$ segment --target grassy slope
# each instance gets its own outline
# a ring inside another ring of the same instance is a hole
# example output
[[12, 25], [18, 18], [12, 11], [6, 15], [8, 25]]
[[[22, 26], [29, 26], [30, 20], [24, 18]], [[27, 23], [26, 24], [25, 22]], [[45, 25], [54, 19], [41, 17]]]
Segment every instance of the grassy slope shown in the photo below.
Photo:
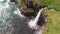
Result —
[[46, 10], [46, 14], [48, 15], [49, 19], [47, 31], [46, 30], [45, 34], [60, 34], [60, 13], [56, 11], [54, 11]]
[[60, 11], [60, 0], [39, 0], [39, 1], [41, 5], [45, 5], [49, 8], [53, 8]]

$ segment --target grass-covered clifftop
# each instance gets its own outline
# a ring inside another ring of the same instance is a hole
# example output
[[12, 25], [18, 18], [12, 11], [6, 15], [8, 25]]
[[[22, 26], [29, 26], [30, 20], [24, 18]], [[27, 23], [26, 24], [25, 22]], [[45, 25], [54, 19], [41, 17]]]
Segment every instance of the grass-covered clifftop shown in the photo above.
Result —
[[39, 0], [42, 5], [45, 5], [49, 8], [53, 8], [60, 11], [60, 0]]
[[60, 34], [60, 12], [56, 11], [46, 10], [45, 11], [48, 16], [49, 20], [48, 19], [48, 24], [47, 27], [48, 25], [47, 30], [44, 34]]
[[[60, 11], [60, 0], [33, 0], [34, 2], [38, 2], [39, 5], [43, 6], [44, 5], [48, 7], [49, 8], [53, 8], [59, 11]], [[23, 0], [17, 0], [18, 4], [21, 5]]]

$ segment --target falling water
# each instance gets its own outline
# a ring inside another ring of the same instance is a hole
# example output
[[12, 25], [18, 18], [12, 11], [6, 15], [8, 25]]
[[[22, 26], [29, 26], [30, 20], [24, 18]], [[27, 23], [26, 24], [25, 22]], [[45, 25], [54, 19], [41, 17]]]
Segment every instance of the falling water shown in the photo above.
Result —
[[[31, 20], [28, 24], [30, 28], [34, 29], [38, 29], [37, 23], [41, 14], [41, 12], [42, 12], [44, 8], [40, 10], [39, 11], [37, 15], [34, 20]], [[40, 31], [36, 31], [36, 34], [42, 34], [44, 30], [44, 27], [45, 26], [41, 27], [43, 30], [40, 29]]]
[[39, 19], [41, 13], [43, 9], [39, 10], [39, 11], [37, 15], [34, 20], [32, 20], [28, 23], [31, 28], [37, 25], [37, 23]]
[[10, 2], [10, 0], [0, 0], [0, 34], [7, 34], [5, 33], [9, 30], [7, 29], [11, 29], [12, 31], [12, 27], [11, 24], [12, 26], [11, 21], [16, 18], [17, 13], [19, 10], [18, 9], [18, 5], [13, 2]]

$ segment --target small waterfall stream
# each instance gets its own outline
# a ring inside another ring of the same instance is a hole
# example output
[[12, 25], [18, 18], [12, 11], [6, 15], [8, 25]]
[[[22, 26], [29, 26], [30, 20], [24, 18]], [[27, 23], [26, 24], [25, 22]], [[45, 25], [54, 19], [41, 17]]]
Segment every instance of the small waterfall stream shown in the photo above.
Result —
[[43, 9], [39, 10], [39, 11], [37, 15], [34, 20], [32, 20], [28, 23], [31, 28], [37, 25], [37, 23], [39, 19], [41, 13]]
[[[41, 14], [41, 12], [44, 10], [42, 9], [40, 10], [39, 11], [36, 17], [34, 18], [36, 19], [34, 19], [29, 22], [28, 23], [29, 27], [33, 29], [38, 29], [39, 26], [37, 26], [37, 23]], [[38, 34], [42, 34], [44, 29], [44, 27], [45, 26], [41, 27], [43, 30], [41, 30], [35, 33]]]

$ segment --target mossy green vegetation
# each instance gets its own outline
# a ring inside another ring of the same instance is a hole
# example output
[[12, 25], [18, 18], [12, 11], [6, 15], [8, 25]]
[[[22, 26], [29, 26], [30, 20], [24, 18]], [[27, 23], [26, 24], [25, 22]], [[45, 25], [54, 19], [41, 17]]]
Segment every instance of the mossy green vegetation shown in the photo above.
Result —
[[60, 34], [60, 12], [48, 10], [45, 10], [45, 11], [49, 18], [48, 23], [47, 32], [46, 30], [45, 34]]
[[21, 5], [23, 4], [23, 0], [17, 0], [18, 4]]

